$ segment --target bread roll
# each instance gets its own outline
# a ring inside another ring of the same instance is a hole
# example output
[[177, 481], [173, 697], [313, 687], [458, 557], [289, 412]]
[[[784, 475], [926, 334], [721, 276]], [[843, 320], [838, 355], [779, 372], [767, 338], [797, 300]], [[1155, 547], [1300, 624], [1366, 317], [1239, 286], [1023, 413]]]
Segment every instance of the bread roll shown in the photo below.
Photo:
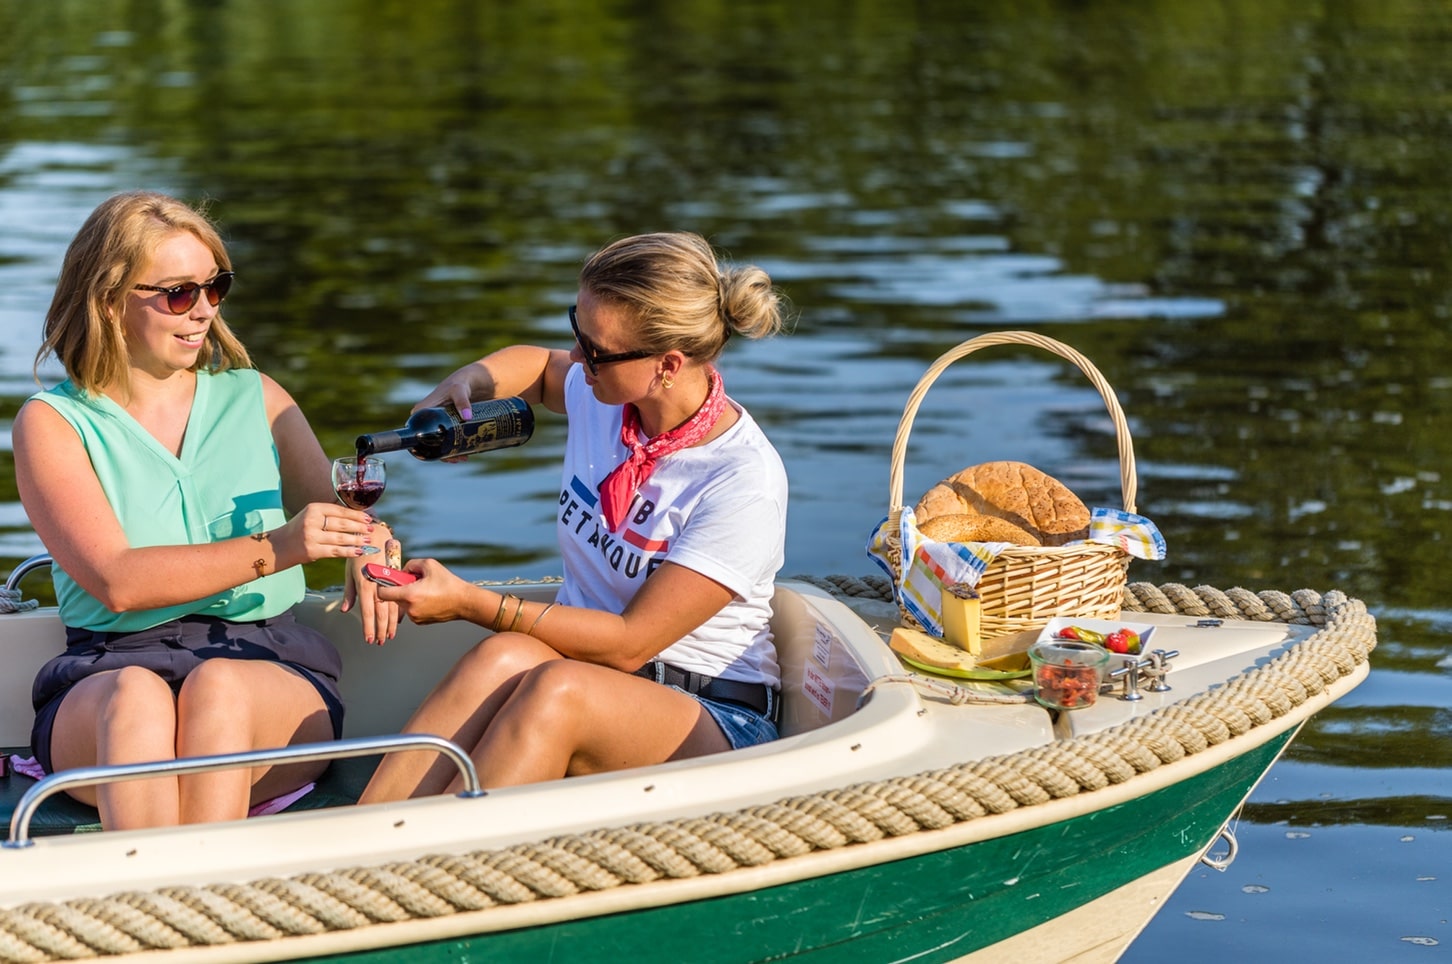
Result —
[[1038, 546], [1042, 543], [1032, 535], [1013, 523], [997, 517], [976, 514], [957, 513], [949, 515], [940, 515], [919, 526], [920, 532], [929, 538], [944, 542], [1009, 543], [1022, 546]]
[[1025, 463], [1010, 461], [995, 461], [968, 467], [930, 489], [914, 509], [919, 526], [941, 515], [976, 514], [1005, 520], [1025, 531], [1044, 546], [1057, 546], [1087, 538], [1090, 512], [1083, 502], [1058, 480]]

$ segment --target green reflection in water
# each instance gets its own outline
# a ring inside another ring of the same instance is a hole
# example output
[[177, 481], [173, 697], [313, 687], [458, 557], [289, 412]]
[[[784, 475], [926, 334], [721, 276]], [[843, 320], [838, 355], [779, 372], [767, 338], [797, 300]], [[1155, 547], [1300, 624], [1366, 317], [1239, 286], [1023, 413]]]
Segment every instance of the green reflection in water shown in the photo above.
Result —
[[[1374, 791], [1334, 784], [1314, 800], [1250, 804], [1248, 821], [1420, 826], [1447, 809], [1446, 633], [1452, 450], [1452, 194], [1444, 169], [1452, 148], [1452, 8], [1436, 0], [1157, 2], [649, 2], [628, 4], [222, 0], [0, 0], [0, 199], [28, 203], [0, 208], [0, 372], [5, 419], [23, 399], [45, 299], [5, 300], [54, 276], [61, 250], [15, 239], [120, 187], [144, 183], [213, 202], [240, 268], [228, 313], [261, 364], [297, 396], [330, 451], [346, 452], [358, 430], [398, 425], [411, 404], [451, 368], [519, 337], [564, 346], [575, 272], [586, 253], [615, 235], [665, 228], [697, 229], [733, 255], [765, 263], [800, 311], [795, 333], [767, 352], [732, 346], [730, 382], [783, 450], [794, 477], [788, 572], [869, 572], [859, 536], [885, 512], [887, 450], [912, 381], [939, 352], [984, 329], [1030, 327], [1073, 344], [1100, 365], [1132, 420], [1142, 510], [1168, 534], [1171, 559], [1132, 568], [1132, 579], [1229, 587], [1341, 589], [1388, 613], [1375, 663], [1429, 687], [1425, 705], [1334, 706], [1306, 727], [1288, 759], [1383, 773], [1409, 768], [1427, 785]], [[1102, 411], [1076, 370], [1008, 350], [936, 387], [913, 436], [927, 482], [973, 461], [981, 441], [1039, 452], [1096, 504], [1116, 500], [1115, 454]], [[401, 466], [379, 511], [408, 528], [409, 545], [485, 577], [550, 568], [554, 539], [545, 532], [563, 426], [551, 421], [528, 447], [455, 475]], [[1151, 960], [1159, 927], [1182, 961], [1225, 948], [1165, 913], [1136, 945]], [[0, 447], [0, 538], [25, 539], [8, 446]], [[1318, 915], [1315, 932], [1346, 947], [1367, 948], [1353, 914]], [[1383, 917], [1418, 902], [1408, 884], [1366, 904]], [[1280, 921], [1255, 931], [1267, 947], [1284, 943]], [[1338, 864], [1385, 864], [1388, 855], [1361, 852]], [[337, 583], [341, 569], [317, 566], [313, 585]]]

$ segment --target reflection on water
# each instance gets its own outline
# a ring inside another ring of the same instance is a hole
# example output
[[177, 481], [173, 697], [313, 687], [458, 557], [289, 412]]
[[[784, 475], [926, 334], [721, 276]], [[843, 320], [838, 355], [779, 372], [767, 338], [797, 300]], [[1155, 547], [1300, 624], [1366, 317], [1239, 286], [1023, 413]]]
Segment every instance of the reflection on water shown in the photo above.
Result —
[[[6, 568], [39, 548], [16, 497], [8, 447], [9, 418], [33, 388], [31, 363], [63, 248], [90, 208], [114, 190], [143, 185], [211, 201], [239, 267], [227, 315], [262, 365], [296, 395], [332, 454], [346, 454], [356, 433], [400, 424], [410, 405], [456, 365], [518, 338], [565, 346], [577, 267], [598, 244], [635, 231], [686, 227], [770, 271], [799, 312], [791, 336], [729, 347], [725, 379], [782, 450], [792, 483], [787, 572], [867, 574], [866, 535], [888, 508], [889, 452], [908, 393], [940, 352], [985, 329], [1033, 328], [1083, 350], [1116, 390], [1131, 423], [1139, 481], [1134, 501], [1169, 537], [1170, 559], [1131, 570], [1135, 579], [1269, 589], [1344, 589], [1377, 611], [1382, 642], [1369, 683], [1311, 723], [1243, 812], [1240, 858], [1224, 875], [1197, 869], [1127, 959], [1220, 960], [1229, 949], [1282, 947], [1286, 933], [1336, 959], [1382, 959], [1394, 943], [1439, 933], [1435, 877], [1448, 862], [1447, 651], [1452, 371], [1448, 180], [1451, 11], [1435, 0], [1319, 4], [928, 4], [685, 0], [630, 9], [437, 1], [423, 4], [55, 0], [0, 6], [0, 553]], [[907, 499], [970, 462], [1014, 457], [1052, 472], [1094, 504], [1123, 503], [1112, 425], [1096, 392], [1076, 368], [1034, 352], [992, 348], [953, 365], [935, 382], [913, 424], [904, 473]], [[392, 457], [387, 509], [410, 553], [437, 556], [477, 579], [556, 572], [550, 527], [563, 425], [544, 416], [530, 445], [451, 467]]]

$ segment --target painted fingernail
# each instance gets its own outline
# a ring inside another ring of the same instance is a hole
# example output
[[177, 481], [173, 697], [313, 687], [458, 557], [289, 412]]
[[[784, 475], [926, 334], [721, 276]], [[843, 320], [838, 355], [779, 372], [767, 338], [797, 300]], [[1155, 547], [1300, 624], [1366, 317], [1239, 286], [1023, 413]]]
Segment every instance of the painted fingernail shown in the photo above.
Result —
[[471, 407], [466, 407], [460, 410], [460, 415], [465, 421], [472, 419], [472, 412]]

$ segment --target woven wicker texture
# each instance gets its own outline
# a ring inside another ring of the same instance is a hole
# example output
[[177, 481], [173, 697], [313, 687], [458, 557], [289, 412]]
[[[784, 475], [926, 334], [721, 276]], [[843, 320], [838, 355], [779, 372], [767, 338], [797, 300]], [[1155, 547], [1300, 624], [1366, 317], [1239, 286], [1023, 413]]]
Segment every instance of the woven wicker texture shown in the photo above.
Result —
[[[1037, 629], [1056, 616], [1085, 617], [1111, 617], [1119, 611], [1130, 557], [1120, 549], [1102, 544], [1085, 543], [1066, 547], [1009, 547], [998, 554], [987, 568], [976, 587], [982, 601], [982, 634], [991, 637]], [[908, 399], [896, 433], [891, 455], [887, 556], [895, 576], [901, 577], [902, 562], [900, 539], [896, 534], [903, 509], [903, 478], [908, 440], [915, 417], [930, 387], [949, 365], [986, 347], [1004, 345], [1037, 347], [1074, 363], [1088, 378], [1102, 398], [1114, 424], [1119, 456], [1123, 509], [1134, 512], [1137, 483], [1132, 441], [1125, 416], [1110, 384], [1085, 356], [1061, 342], [1032, 332], [1006, 331], [982, 335], [964, 342], [939, 357], [926, 371]], [[915, 626], [920, 624], [904, 609], [903, 621]]]
[[[0, 909], [0, 962], [33, 962], [276, 939], [459, 913], [659, 881], [722, 874], [807, 854], [920, 833], [1117, 784], [1218, 744], [1285, 715], [1367, 661], [1376, 641], [1374, 620], [1363, 603], [1338, 592], [1256, 592], [1135, 583], [1126, 588], [1124, 609], [1292, 623], [1321, 627], [1285, 654], [1211, 691], [1100, 733], [924, 773], [852, 786], [730, 813], [600, 830], [484, 852], [430, 856], [411, 862], [201, 887], [184, 887]], [[811, 582], [837, 593], [890, 600], [887, 581], [832, 577]]]

